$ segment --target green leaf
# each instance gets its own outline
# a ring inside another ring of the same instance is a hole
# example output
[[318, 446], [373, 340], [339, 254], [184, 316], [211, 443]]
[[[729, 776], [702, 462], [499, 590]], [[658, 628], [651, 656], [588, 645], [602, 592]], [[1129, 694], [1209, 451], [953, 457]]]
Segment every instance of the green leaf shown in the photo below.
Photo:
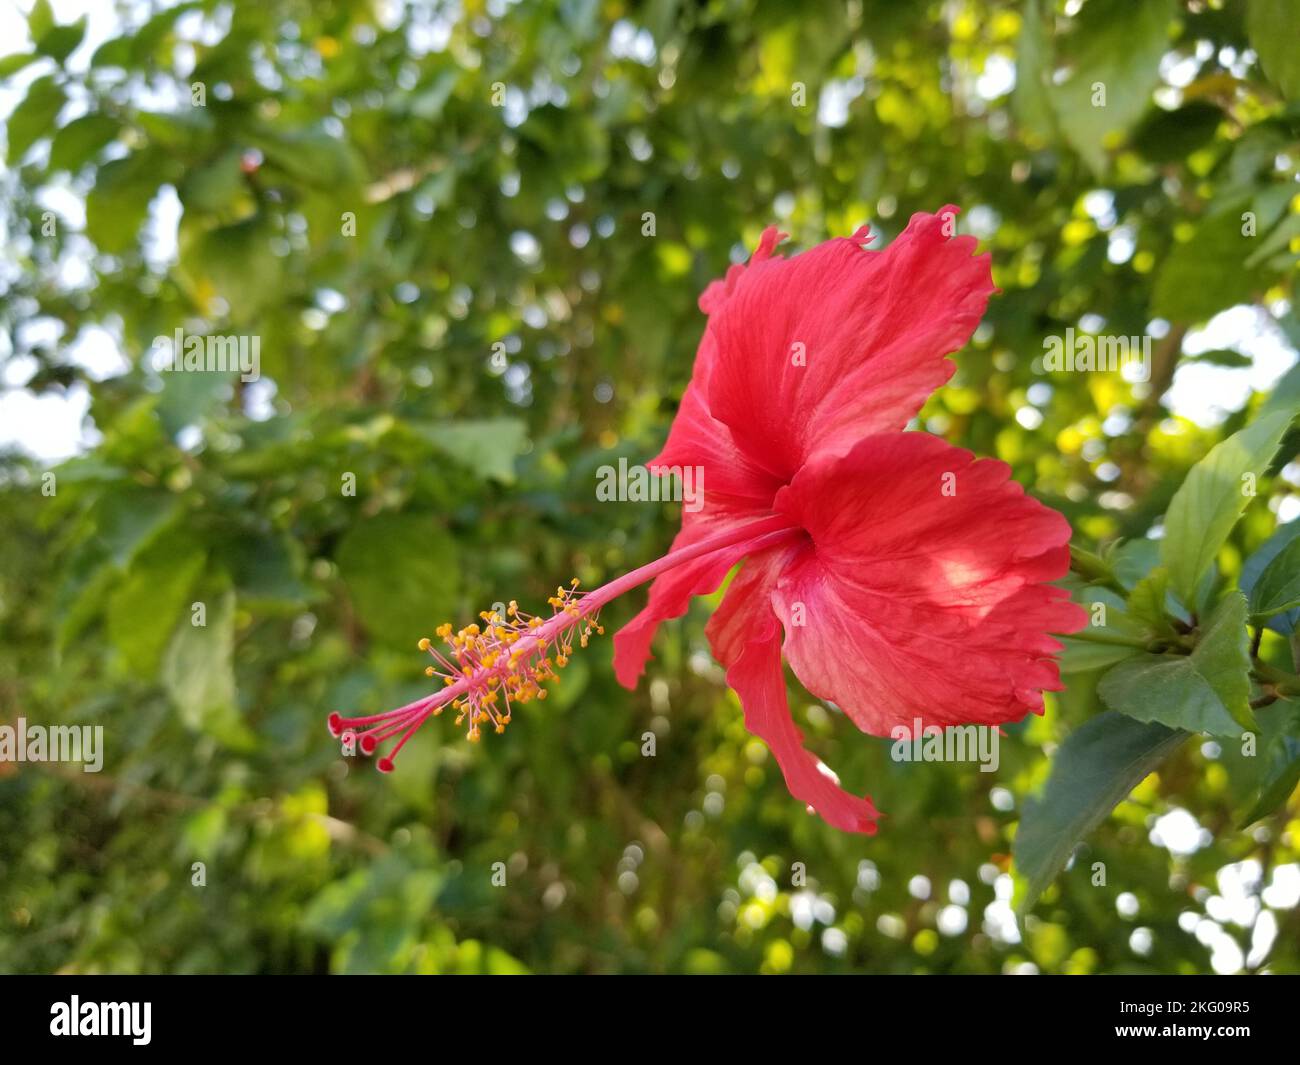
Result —
[[1293, 415], [1281, 412], [1260, 418], [1212, 449], [1191, 471], [1174, 496], [1165, 516], [1165, 535], [1161, 545], [1162, 562], [1168, 567], [1175, 592], [1189, 608], [1194, 603], [1197, 587], [1251, 498], [1242, 491], [1248, 474], [1257, 480], [1267, 469]]
[[147, 215], [149, 204], [161, 184], [166, 180], [171, 169], [159, 153], [147, 149], [106, 163], [98, 168], [96, 184], [87, 197], [86, 208], [86, 232], [102, 251], [115, 255], [135, 246]]
[[1229, 349], [1214, 349], [1194, 356], [1184, 355], [1181, 361], [1185, 363], [1199, 363], [1232, 368], [1243, 368], [1253, 366], [1254, 360], [1250, 357]]
[[1283, 742], [1282, 749], [1269, 767], [1257, 799], [1249, 811], [1240, 819], [1239, 828], [1244, 829], [1283, 806], [1300, 783], [1300, 741], [1287, 737]]
[[191, 296], [200, 307], [210, 308], [212, 296], [220, 296], [228, 304], [230, 317], [237, 322], [251, 322], [267, 304], [283, 299], [283, 260], [272, 249], [273, 232], [260, 215], [240, 222], [210, 230], [196, 230], [192, 227], [182, 227], [179, 274]]
[[455, 68], [443, 71], [426, 87], [422, 88], [414, 94], [409, 103], [409, 112], [416, 120], [428, 122], [438, 121], [447, 102], [462, 76], [462, 72]]
[[309, 186], [337, 191], [355, 184], [363, 173], [361, 161], [350, 144], [319, 129], [304, 129], [291, 131], [269, 130], [253, 136], [253, 142], [264, 151], [268, 165], [280, 169], [297, 181]]
[[337, 563], [359, 618], [373, 638], [400, 649], [413, 648], [439, 624], [454, 617], [460, 580], [460, 563], [456, 544], [435, 517], [410, 514], [385, 514], [356, 524], [338, 547]]
[[439, 869], [420, 868], [401, 855], [388, 855], [353, 873], [327, 884], [308, 905], [302, 916], [303, 929], [336, 943], [333, 965], [344, 973], [389, 972], [398, 970], [397, 960], [407, 956], [419, 944], [419, 930], [434, 906], [445, 882], [445, 874]]
[[0, 58], [0, 79], [5, 79], [22, 70], [39, 58], [38, 53], [33, 52], [29, 53], [13, 53]]
[[1224, 111], [1216, 105], [1199, 101], [1195, 101], [1171, 111], [1156, 108], [1133, 131], [1132, 143], [1149, 160], [1160, 164], [1179, 163], [1192, 153], [1212, 141], [1219, 125], [1225, 118]]
[[49, 0], [34, 0], [32, 7], [27, 20], [29, 34], [33, 41], [37, 41], [44, 37], [55, 25], [53, 10]]
[[1159, 542], [1143, 538], [1124, 541], [1113, 545], [1106, 553], [1106, 558], [1121, 584], [1131, 590], [1159, 564], [1161, 547]]
[[191, 729], [211, 736], [227, 746], [242, 749], [252, 747], [253, 737], [239, 717], [233, 661], [235, 618], [235, 594], [229, 591], [207, 601], [206, 624], [196, 626], [190, 618], [179, 625], [168, 647], [162, 674], [163, 684], [179, 711], [182, 722]]
[[73, 555], [64, 572], [55, 600], [55, 614], [58, 619], [55, 635], [55, 649], [60, 652], [66, 649], [81, 630], [101, 613], [105, 597], [111, 589], [119, 571], [107, 557], [107, 550], [101, 542], [93, 540], [80, 546]]
[[1232, 737], [1257, 727], [1249, 706], [1250, 686], [1245, 597], [1235, 591], [1224, 597], [1212, 612], [1191, 655], [1145, 654], [1117, 665], [1103, 676], [1097, 690], [1108, 706], [1139, 721], [1159, 723], [1172, 728]]
[[1260, 267], [1267, 269], [1286, 268], [1294, 259], [1289, 250], [1292, 243], [1300, 233], [1300, 215], [1291, 214], [1274, 227], [1258, 242], [1243, 264], [1248, 270], [1255, 270]]
[[179, 498], [174, 494], [164, 491], [140, 488], [122, 488], [104, 495], [96, 510], [97, 536], [112, 563], [121, 569], [127, 567], [138, 553], [146, 547], [176, 519], [180, 512]]
[[[1279, 527], [1243, 564], [1239, 580], [1240, 589], [1249, 596], [1253, 595], [1255, 585], [1264, 571], [1275, 558], [1300, 536], [1300, 521], [1293, 521]], [[1291, 634], [1300, 623], [1300, 608], [1287, 611], [1268, 619], [1265, 626], [1285, 636]]]
[[1064, 866], [1076, 842], [1102, 822], [1112, 809], [1186, 740], [1189, 734], [1154, 724], [1141, 724], [1122, 714], [1105, 713], [1091, 719], [1065, 739], [1054, 758], [1051, 773], [1041, 796], [1027, 798], [1013, 846], [1015, 866], [1025, 883], [1017, 908], [1024, 914]]
[[1294, 416], [1295, 412], [1300, 409], [1300, 361], [1285, 373], [1275, 386], [1273, 391], [1260, 410], [1258, 417], [1263, 417], [1274, 413], [1289, 412]]
[[1297, 9], [1293, 0], [1249, 0], [1246, 19], [1247, 31], [1251, 45], [1256, 51], [1265, 72], [1290, 100], [1300, 99], [1300, 48], [1297, 41]]
[[108, 601], [106, 623], [109, 640], [117, 649], [127, 670], [146, 680], [153, 677], [195, 581], [204, 568], [205, 552], [198, 546], [168, 538], [159, 541], [139, 557], [124, 580], [114, 589]]
[[1260, 618], [1272, 617], [1300, 605], [1300, 538], [1294, 539], [1269, 562], [1250, 592], [1250, 611], [1253, 616]]
[[50, 75], [31, 83], [23, 100], [11, 112], [6, 128], [8, 140], [7, 159], [10, 166], [15, 166], [37, 140], [53, 131], [56, 119], [66, 101], [65, 91]]
[[37, 51], [52, 58], [61, 65], [67, 58], [83, 41], [87, 25], [87, 16], [83, 16], [73, 23], [53, 27], [38, 38], [33, 37]]
[[1189, 324], [1205, 320], [1220, 311], [1240, 303], [1250, 302], [1255, 293], [1264, 286], [1261, 275], [1247, 266], [1247, 259], [1258, 249], [1256, 239], [1243, 234], [1239, 210], [1225, 210], [1205, 218], [1188, 240], [1174, 245], [1157, 272], [1151, 299], [1153, 312], [1171, 321]]
[[297, 542], [276, 534], [258, 535], [239, 534], [223, 543], [223, 560], [231, 574], [241, 603], [250, 608], [268, 610], [294, 609], [301, 606], [311, 596], [311, 590], [301, 582], [299, 575], [302, 569], [301, 550]]
[[203, 3], [191, 1], [167, 7], [155, 14], [139, 28], [132, 37], [120, 38], [130, 46], [129, 61], [140, 66], [146, 66], [157, 57], [158, 50], [173, 33], [175, 22], [188, 12], [203, 10]]
[[[1096, 174], [1106, 171], [1109, 151], [1122, 143], [1126, 132], [1146, 111], [1159, 78], [1159, 62], [1169, 45], [1168, 28], [1173, 8], [1164, 0], [1133, 3], [1128, 0], [1089, 0], [1076, 19], [1077, 28], [1064, 42], [1063, 58], [1071, 73], [1062, 84], [1048, 86], [1054, 111], [1067, 140]], [[1099, 103], [1098, 86], [1104, 87], [1104, 103]]]
[[1012, 98], [1012, 108], [1019, 122], [1044, 141], [1055, 138], [1057, 129], [1050, 96], [1050, 40], [1039, 0], [1027, 0], [1022, 16], [1022, 27], [1017, 50], [1017, 81]]
[[1143, 624], [1145, 634], [1155, 637], [1165, 637], [1173, 635], [1175, 631], [1168, 615], [1168, 571], [1163, 567], [1158, 567], [1137, 583], [1130, 594], [1128, 601], [1129, 612]]
[[49, 160], [49, 170], [76, 171], [104, 147], [117, 137], [120, 127], [116, 119], [97, 113], [90, 113], [73, 120], [59, 130], [52, 142]]
[[498, 419], [443, 422], [435, 426], [411, 426], [417, 433], [435, 447], [485, 480], [490, 479], [510, 484], [515, 479], [514, 462], [523, 451], [527, 436], [525, 424], [518, 419], [502, 418]]
[[[1089, 626], [1078, 635], [1060, 637], [1063, 649], [1059, 657], [1061, 674], [1088, 672], [1109, 666], [1140, 653], [1140, 648], [1117, 642], [1108, 644], [1107, 639], [1136, 639], [1144, 635], [1143, 626], [1127, 614], [1125, 600], [1110, 589], [1086, 586], [1074, 594], [1074, 600], [1089, 611]], [[1095, 610], [1097, 603], [1105, 606], [1105, 625], [1094, 624], [1092, 620], [1100, 615]]]
[[1267, 717], [1261, 719], [1265, 729], [1265, 735], [1257, 756], [1263, 762], [1258, 791], [1250, 808], [1238, 821], [1238, 827], [1243, 830], [1283, 806], [1300, 783], [1300, 699], [1281, 699], [1267, 709]]
[[1063, 647], [1058, 657], [1060, 673], [1064, 675], [1089, 672], [1111, 666], [1141, 653], [1138, 648], [1117, 644], [1101, 643], [1071, 636], [1060, 636], [1059, 640]]
[[252, 206], [254, 202], [241, 164], [242, 152], [237, 149], [230, 149], [209, 162], [191, 170], [179, 186], [178, 193], [185, 210], [214, 214], [234, 211], [242, 205]]

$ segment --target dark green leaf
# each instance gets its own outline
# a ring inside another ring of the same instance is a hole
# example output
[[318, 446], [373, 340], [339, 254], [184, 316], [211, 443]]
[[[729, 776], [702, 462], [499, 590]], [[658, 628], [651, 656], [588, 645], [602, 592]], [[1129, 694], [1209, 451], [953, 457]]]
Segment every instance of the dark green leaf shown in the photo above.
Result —
[[435, 426], [411, 426], [415, 431], [440, 451], [483, 478], [510, 484], [515, 478], [514, 463], [526, 444], [526, 427], [518, 419], [504, 418], [484, 420], [464, 420], [441, 423]]
[[1262, 285], [1262, 276], [1247, 267], [1247, 260], [1257, 247], [1257, 238], [1244, 234], [1240, 211], [1227, 210], [1205, 219], [1187, 241], [1175, 245], [1166, 256], [1157, 274], [1152, 295], [1152, 308], [1155, 313], [1172, 321], [1190, 324], [1206, 320], [1218, 312], [1239, 303], [1249, 302]]
[[1205, 624], [1191, 655], [1148, 654], [1120, 663], [1102, 677], [1098, 691], [1109, 707], [1142, 722], [1152, 722], [1187, 731], [1234, 737], [1256, 726], [1249, 706], [1250, 687], [1245, 598], [1233, 591], [1221, 601]]
[[1290, 100], [1300, 99], [1300, 50], [1297, 46], [1297, 13], [1295, 5], [1289, 0], [1249, 0], [1247, 11], [1247, 28], [1251, 44], [1259, 56], [1265, 72]]
[[455, 615], [461, 567], [455, 542], [435, 518], [410, 514], [388, 514], [358, 523], [338, 547], [338, 565], [360, 619], [373, 638], [400, 650], [412, 649], [421, 637], [430, 635], [435, 627]]
[[1250, 613], [1259, 618], [1267, 618], [1284, 612], [1300, 605], [1300, 538], [1294, 538], [1269, 561], [1250, 591]]
[[179, 711], [182, 722], [190, 729], [207, 735], [232, 748], [249, 748], [253, 737], [239, 716], [233, 660], [235, 621], [235, 597], [233, 591], [205, 599], [206, 613], [204, 625], [193, 624], [193, 614], [178, 626], [168, 648], [162, 674], [164, 686]]
[[191, 543], [165, 538], [141, 554], [124, 579], [114, 587], [108, 601], [106, 619], [109, 638], [118, 651], [127, 670], [142, 678], [150, 679], [154, 677], [164, 650], [183, 611], [189, 604], [189, 594], [204, 565], [204, 551]]
[[1129, 127], [1145, 113], [1158, 80], [1158, 61], [1168, 47], [1168, 28], [1173, 9], [1165, 0], [1157, 0], [1136, 4], [1123, 0], [1090, 0], [1078, 15], [1076, 30], [1064, 43], [1064, 61], [1070, 76], [1049, 88], [1058, 122], [1070, 143], [1096, 174], [1106, 171], [1108, 152], [1121, 144]]
[[1012, 848], [1016, 869], [1025, 882], [1016, 908], [1025, 914], [1065, 864], [1076, 843], [1106, 818], [1112, 809], [1186, 740], [1189, 734], [1154, 724], [1141, 724], [1122, 714], [1106, 713], [1093, 718], [1069, 735], [1056, 753], [1049, 779], [1041, 797], [1028, 797]]

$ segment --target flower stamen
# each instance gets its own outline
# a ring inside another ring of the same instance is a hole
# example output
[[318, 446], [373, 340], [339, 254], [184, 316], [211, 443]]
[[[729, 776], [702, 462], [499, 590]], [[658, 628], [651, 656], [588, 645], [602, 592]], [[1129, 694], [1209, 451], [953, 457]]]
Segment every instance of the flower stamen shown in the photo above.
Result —
[[556, 682], [577, 647], [586, 647], [592, 636], [605, 634], [598, 615], [605, 604], [677, 565], [724, 550], [738, 558], [748, 549], [761, 550], [803, 534], [786, 517], [774, 515], [677, 550], [589, 592], [580, 591], [577, 577], [547, 599], [552, 612], [549, 618], [528, 614], [512, 599], [503, 611], [481, 611], [478, 621], [456, 631], [450, 621], [437, 626], [434, 634], [446, 645], [440, 651], [428, 637], [420, 639], [417, 646], [433, 659], [425, 674], [443, 679], [438, 691], [386, 713], [350, 718], [331, 712], [327, 724], [332, 735], [370, 756], [381, 742], [400, 736], [392, 750], [376, 762], [378, 770], [389, 773], [401, 748], [429, 717], [441, 715], [449, 705], [456, 714], [456, 725], [465, 725], [467, 740], [478, 741], [485, 726], [500, 734], [511, 723], [514, 706], [548, 698], [546, 684]]
[[434, 630], [447, 649], [441, 652], [428, 637], [419, 639], [418, 647], [434, 660], [425, 670], [427, 676], [443, 678], [440, 691], [387, 713], [347, 719], [336, 713], [330, 716], [329, 725], [332, 735], [354, 740], [362, 754], [373, 754], [381, 742], [401, 735], [393, 750], [376, 764], [381, 771], [391, 771], [396, 755], [429, 716], [439, 716], [448, 705], [457, 712], [456, 726], [466, 725], [466, 739], [477, 743], [485, 726], [500, 735], [511, 721], [514, 707], [547, 698], [546, 682], [559, 682], [558, 671], [568, 665], [575, 645], [586, 646], [591, 635], [605, 633], [599, 621], [600, 604], [588, 601], [575, 577], [567, 587], [561, 586], [547, 599], [553, 614], [545, 618], [524, 612], [513, 599], [504, 613], [481, 611], [479, 621], [455, 631], [449, 621]]

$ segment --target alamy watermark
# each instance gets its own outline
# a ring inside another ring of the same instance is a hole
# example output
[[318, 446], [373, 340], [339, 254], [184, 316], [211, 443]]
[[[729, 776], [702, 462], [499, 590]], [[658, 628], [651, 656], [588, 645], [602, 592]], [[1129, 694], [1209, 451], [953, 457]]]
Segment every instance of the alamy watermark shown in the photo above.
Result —
[[1073, 327], [1068, 327], [1064, 336], [1055, 335], [1044, 337], [1043, 369], [1047, 372], [1121, 372], [1125, 380], [1132, 382], [1146, 382], [1150, 380], [1152, 365], [1150, 336], [1098, 336], [1088, 333], [1077, 333]]
[[0, 724], [0, 762], [58, 762], [81, 763], [84, 772], [100, 772], [103, 764], [103, 726], [56, 726], [28, 725], [25, 717], [18, 717], [16, 726]]
[[996, 772], [1000, 762], [998, 729], [990, 726], [964, 725], [945, 728], [935, 725], [923, 725], [922, 719], [916, 717], [910, 725], [897, 725], [891, 729], [890, 736], [894, 741], [889, 754], [895, 762], [979, 762], [981, 772]]
[[153, 366], [160, 372], [239, 372], [241, 380], [246, 383], [260, 380], [260, 335], [203, 335], [187, 334], [179, 326], [172, 337], [160, 335], [155, 338], [153, 346]]
[[49, 1031], [52, 1036], [71, 1036], [76, 1037], [95, 1036], [130, 1037], [134, 1046], [148, 1045], [151, 1040], [151, 1002], [112, 1002], [82, 1001], [74, 993], [68, 1002], [56, 1001], [50, 1007], [51, 1017]]
[[596, 497], [598, 501], [665, 502], [681, 502], [685, 512], [697, 513], [704, 505], [704, 468], [700, 466], [674, 466], [656, 465], [649, 467], [638, 465], [629, 466], [626, 458], [620, 457], [617, 468], [607, 464], [597, 468]]

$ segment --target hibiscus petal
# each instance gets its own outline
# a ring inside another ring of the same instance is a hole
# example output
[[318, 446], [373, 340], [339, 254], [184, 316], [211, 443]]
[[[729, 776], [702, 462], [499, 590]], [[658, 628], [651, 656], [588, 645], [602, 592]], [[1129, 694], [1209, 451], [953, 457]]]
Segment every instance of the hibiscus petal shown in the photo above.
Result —
[[750, 264], [710, 287], [701, 300], [710, 313], [707, 336], [697, 357], [696, 383], [707, 388], [704, 405], [712, 417], [723, 423], [751, 463], [785, 484], [805, 461], [821, 453], [842, 453], [863, 435], [903, 428], [932, 392], [950, 378], [954, 365], [943, 356], [961, 347], [979, 322], [993, 287], [989, 255], [973, 256], [975, 238], [951, 236], [957, 209], [947, 206], [939, 215], [915, 214], [905, 231], [883, 251], [864, 251], [865, 230], [826, 242], [790, 259], [769, 256], [777, 235], [769, 230]]
[[[681, 529], [673, 544], [673, 551], [771, 513], [771, 503], [782, 483], [752, 464], [734, 443], [729, 429], [710, 415], [703, 400], [711, 340], [706, 335], [695, 369], [695, 376], [687, 388], [662, 452], [645, 464], [650, 471], [696, 469], [692, 482], [703, 495], [703, 505], [699, 510], [683, 509]], [[633, 688], [650, 656], [650, 645], [660, 622], [685, 614], [692, 596], [714, 592], [740, 554], [729, 554], [718, 560], [703, 559], [663, 574], [651, 584], [648, 605], [615, 635], [615, 671], [620, 683]], [[773, 229], [770, 244], [776, 243]]]
[[[614, 635], [614, 667], [617, 680], [628, 689], [634, 688], [650, 656], [650, 646], [660, 622], [684, 615], [693, 596], [713, 593], [719, 587], [729, 571], [752, 545], [742, 542], [730, 548], [706, 555], [668, 570], [651, 583], [646, 606]], [[671, 551], [677, 551], [725, 531], [730, 523], [724, 519], [715, 521], [706, 511], [701, 511], [701, 519], [683, 527], [674, 540]]]
[[832, 773], [803, 747], [803, 738], [790, 713], [781, 659], [780, 628], [770, 602], [772, 590], [781, 571], [807, 547], [771, 549], [747, 560], [711, 620], [707, 631], [716, 657], [727, 666], [727, 683], [737, 692], [744, 710], [746, 729], [766, 743], [776, 759], [791, 794], [817, 812], [827, 822], [840, 830], [875, 834], [878, 815], [868, 795], [860, 798], [840, 788]]
[[1003, 462], [982, 460], [925, 433], [913, 432], [867, 437], [843, 457], [810, 463], [777, 497], [776, 509], [800, 522], [814, 545], [783, 570], [772, 600], [786, 629], [785, 656], [810, 693], [838, 704], [865, 732], [886, 736], [897, 725], [999, 724], [1042, 710], [1042, 691], [1061, 689], [1054, 654], [1061, 646], [1049, 633], [1067, 634], [1084, 626], [1087, 614], [1061, 589], [1045, 583], [1067, 573], [1069, 528], [1065, 518], [1025, 495]]
[[[661, 467], [680, 470], [691, 467], [701, 471], [694, 483], [702, 487], [705, 511], [716, 517], [727, 515], [742, 520], [770, 512], [771, 500], [783, 483], [750, 462], [734, 441], [729, 428], [711, 416], [703, 400], [704, 390], [695, 380], [688, 386], [662, 452], [645, 465], [652, 470]], [[698, 512], [684, 511], [683, 525], [691, 525]]]

